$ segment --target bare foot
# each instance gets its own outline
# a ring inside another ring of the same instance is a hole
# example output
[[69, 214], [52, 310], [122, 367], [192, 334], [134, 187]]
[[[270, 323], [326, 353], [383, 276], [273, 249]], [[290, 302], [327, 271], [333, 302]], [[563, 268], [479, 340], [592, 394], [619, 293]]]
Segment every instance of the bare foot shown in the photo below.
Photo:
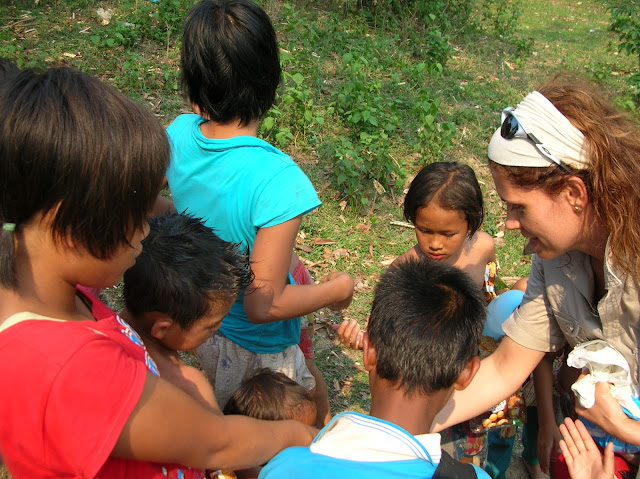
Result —
[[543, 473], [539, 465], [539, 464], [532, 465], [528, 463], [529, 462], [523, 460], [524, 463], [531, 479], [549, 479], [549, 476], [547, 474]]

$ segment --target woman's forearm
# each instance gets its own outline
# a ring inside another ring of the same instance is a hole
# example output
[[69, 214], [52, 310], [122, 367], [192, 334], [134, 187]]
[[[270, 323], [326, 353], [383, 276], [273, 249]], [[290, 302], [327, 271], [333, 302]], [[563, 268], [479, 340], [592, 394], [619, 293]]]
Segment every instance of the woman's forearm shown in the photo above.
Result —
[[522, 346], [505, 336], [497, 350], [487, 358], [482, 361], [480, 369], [468, 387], [461, 391], [455, 391], [447, 404], [436, 417], [432, 428], [434, 432], [440, 431], [450, 426], [472, 418], [486, 411], [514, 393], [523, 383], [528, 376], [544, 356], [543, 352], [535, 351]]

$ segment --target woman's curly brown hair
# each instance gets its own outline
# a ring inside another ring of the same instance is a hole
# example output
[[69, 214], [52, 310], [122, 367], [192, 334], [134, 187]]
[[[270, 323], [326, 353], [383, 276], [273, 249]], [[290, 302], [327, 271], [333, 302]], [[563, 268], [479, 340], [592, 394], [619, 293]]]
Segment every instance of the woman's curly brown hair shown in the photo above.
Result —
[[610, 233], [609, 243], [614, 262], [626, 273], [638, 278], [640, 269], [640, 129], [637, 124], [616, 110], [602, 92], [591, 86], [561, 73], [536, 90], [547, 98], [585, 137], [586, 153], [591, 163], [586, 170], [575, 170], [567, 173], [553, 164], [546, 168], [522, 167], [508, 167], [492, 163], [492, 167], [505, 172], [517, 186], [542, 188], [550, 194], [560, 192], [568, 176], [579, 176], [584, 181], [596, 213]]

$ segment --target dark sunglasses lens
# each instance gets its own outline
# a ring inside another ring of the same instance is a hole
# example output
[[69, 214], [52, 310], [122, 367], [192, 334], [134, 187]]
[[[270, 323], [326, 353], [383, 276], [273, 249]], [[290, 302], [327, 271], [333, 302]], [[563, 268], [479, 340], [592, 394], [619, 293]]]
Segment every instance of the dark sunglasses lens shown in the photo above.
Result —
[[518, 131], [519, 127], [518, 123], [516, 119], [513, 115], [507, 114], [502, 124], [501, 129], [501, 136], [505, 139], [513, 139]]

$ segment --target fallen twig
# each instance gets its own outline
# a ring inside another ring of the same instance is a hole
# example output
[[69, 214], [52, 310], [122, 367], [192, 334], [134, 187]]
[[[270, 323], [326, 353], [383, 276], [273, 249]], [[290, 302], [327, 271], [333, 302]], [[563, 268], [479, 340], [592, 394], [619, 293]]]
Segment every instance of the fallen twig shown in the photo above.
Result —
[[398, 221], [390, 221], [390, 223], [391, 225], [404, 227], [414, 229], [415, 227], [410, 223]]

